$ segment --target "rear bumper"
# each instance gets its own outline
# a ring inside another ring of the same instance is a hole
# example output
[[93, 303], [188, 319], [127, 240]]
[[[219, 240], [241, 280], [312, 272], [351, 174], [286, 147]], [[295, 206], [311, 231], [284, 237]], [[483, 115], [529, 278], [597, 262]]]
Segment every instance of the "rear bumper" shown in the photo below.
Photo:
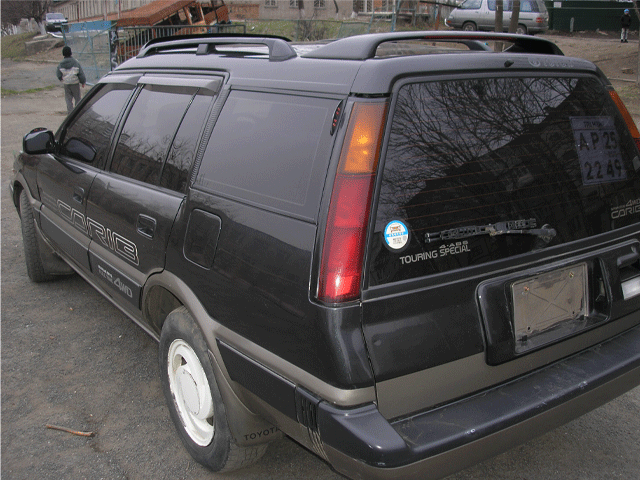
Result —
[[555, 428], [604, 404], [640, 384], [640, 325], [618, 336], [584, 351], [513, 381], [449, 405], [390, 423], [381, 415], [374, 404], [346, 410], [336, 408], [324, 402], [318, 403], [317, 430], [327, 459], [339, 471], [354, 479], [416, 479], [439, 478], [460, 470]]

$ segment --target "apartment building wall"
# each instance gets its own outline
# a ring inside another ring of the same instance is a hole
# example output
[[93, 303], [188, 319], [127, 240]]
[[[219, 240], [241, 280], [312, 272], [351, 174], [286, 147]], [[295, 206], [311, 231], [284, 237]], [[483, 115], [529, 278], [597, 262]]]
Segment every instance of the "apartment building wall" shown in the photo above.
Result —
[[148, 3], [153, 0], [118, 0], [117, 2], [113, 0], [69, 0], [66, 2], [61, 2], [55, 5], [52, 11], [59, 12], [65, 15], [69, 22], [76, 22], [91, 19], [101, 19], [108, 15], [116, 14], [120, 11], [132, 10]]

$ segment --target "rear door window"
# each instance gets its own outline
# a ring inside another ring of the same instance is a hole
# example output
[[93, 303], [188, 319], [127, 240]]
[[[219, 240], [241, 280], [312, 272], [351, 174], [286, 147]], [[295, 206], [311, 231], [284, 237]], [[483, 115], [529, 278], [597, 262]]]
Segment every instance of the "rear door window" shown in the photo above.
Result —
[[[558, 78], [492, 78], [409, 83], [400, 88], [394, 110], [375, 223], [370, 266], [370, 284], [374, 285], [472, 266], [599, 234], [638, 222], [640, 218], [640, 191], [638, 151], [610, 97], [598, 80], [592, 77]], [[628, 210], [628, 204], [639, 208]]]
[[190, 104], [197, 88], [180, 88], [157, 85], [146, 85], [139, 93], [122, 129], [111, 166], [112, 172], [143, 182], [157, 185], [171, 144], [187, 108]]

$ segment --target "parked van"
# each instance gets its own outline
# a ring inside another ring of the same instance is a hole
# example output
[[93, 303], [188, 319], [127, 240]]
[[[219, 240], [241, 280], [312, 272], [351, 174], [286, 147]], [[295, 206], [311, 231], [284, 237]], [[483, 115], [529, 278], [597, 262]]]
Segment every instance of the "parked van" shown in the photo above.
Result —
[[[496, 0], [465, 0], [459, 7], [453, 10], [445, 22], [448, 26], [466, 31], [487, 30], [494, 30], [495, 24]], [[521, 0], [519, 18], [516, 34], [525, 34], [544, 33], [548, 28], [548, 12], [542, 0]], [[512, 0], [504, 0], [503, 30], [508, 31], [511, 18]]]

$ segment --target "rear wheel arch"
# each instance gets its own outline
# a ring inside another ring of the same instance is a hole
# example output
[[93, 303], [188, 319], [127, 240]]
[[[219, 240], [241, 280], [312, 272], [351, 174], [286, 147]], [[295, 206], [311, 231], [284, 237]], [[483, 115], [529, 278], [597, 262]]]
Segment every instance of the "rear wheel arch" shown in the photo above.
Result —
[[146, 293], [143, 300], [142, 309], [143, 316], [150, 327], [159, 334], [165, 321], [169, 314], [184, 304], [170, 290], [160, 285], [152, 285]]
[[[274, 427], [273, 423], [268, 421], [251, 407], [244, 395], [233, 387], [222, 358], [216, 344], [216, 332], [220, 326], [215, 319], [210, 317], [202, 304], [192, 290], [177, 276], [167, 269], [149, 278], [143, 294], [142, 309], [144, 321], [157, 335], [156, 340], [160, 340], [160, 334], [167, 319], [174, 310], [168, 310], [171, 305], [177, 305], [176, 310], [184, 309], [192, 319], [200, 334], [206, 339], [209, 356], [212, 364], [214, 376], [221, 394], [226, 410], [227, 420], [237, 446], [256, 446], [281, 438], [282, 434]], [[274, 432], [266, 437], [253, 434], [267, 430]]]
[[159, 356], [163, 389], [172, 418], [184, 445], [194, 459], [215, 471], [228, 471], [243, 467], [255, 462], [264, 454], [268, 444], [242, 446], [236, 441], [232, 426], [233, 417], [226, 402], [216, 374], [216, 363], [210, 355], [210, 350], [198, 324], [184, 306], [180, 306], [168, 315], [162, 329], [160, 341]]

